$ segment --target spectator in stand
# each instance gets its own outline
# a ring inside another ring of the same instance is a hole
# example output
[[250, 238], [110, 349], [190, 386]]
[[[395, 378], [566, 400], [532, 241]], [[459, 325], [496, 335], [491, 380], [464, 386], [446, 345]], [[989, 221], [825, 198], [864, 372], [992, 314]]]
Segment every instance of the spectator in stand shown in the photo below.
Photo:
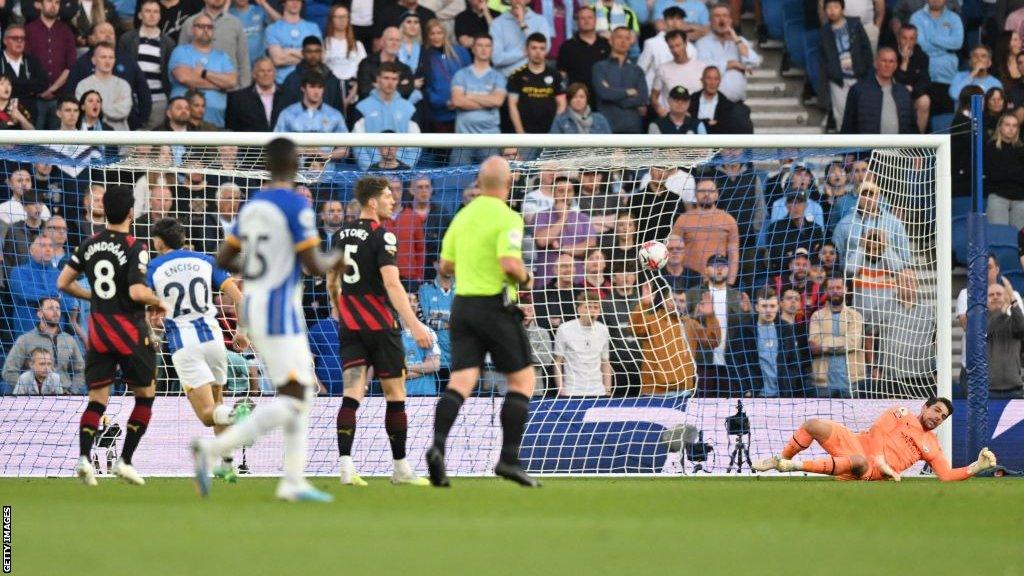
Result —
[[1004, 114], [1008, 112], [1007, 107], [1007, 103], [1004, 90], [1002, 88], [994, 87], [985, 92], [983, 106], [983, 125], [986, 138], [990, 138], [994, 133], [998, 125], [999, 118]]
[[[377, 86], [369, 95], [355, 106], [350, 117], [353, 122], [352, 132], [357, 133], [420, 133], [419, 125], [414, 121], [415, 107], [397, 93], [401, 70], [397, 62], [384, 62], [378, 69]], [[360, 168], [365, 170], [381, 158], [376, 149], [367, 147], [355, 148], [355, 157]], [[421, 148], [405, 147], [396, 150], [396, 159], [406, 167], [415, 167], [419, 159]]]
[[[190, 121], [191, 120], [189, 104], [188, 100], [183, 96], [173, 96], [169, 101], [163, 124], [156, 129], [158, 131], [174, 131], [178, 132], [189, 131], [193, 131], [194, 129]], [[181, 161], [181, 157], [177, 157], [175, 161], [175, 165], [180, 165]], [[182, 147], [180, 156], [184, 156], [184, 148]]]
[[432, 20], [426, 24], [426, 51], [429, 61], [430, 77], [426, 83], [427, 99], [429, 105], [430, 133], [453, 133], [455, 128], [455, 111], [451, 103], [451, 82], [456, 72], [472, 63], [472, 58], [468, 51], [460, 45], [451, 43], [441, 22], [437, 20]]
[[[883, 24], [887, 8], [886, 0], [850, 0], [844, 3], [843, 10], [846, 16], [850, 18], [856, 18], [861, 24], [868, 40], [868, 47], [871, 52], [876, 51], [879, 45], [880, 30]], [[822, 14], [826, 9], [819, 0], [818, 11], [823, 23], [827, 22], [827, 15]]]
[[318, 217], [320, 224], [318, 228], [319, 236], [324, 247], [325, 251], [329, 252], [333, 247], [334, 236], [342, 227], [345, 223], [344, 218], [344, 209], [340, 201], [330, 199], [323, 202], [320, 206]]
[[[701, 90], [701, 79], [705, 66], [703, 62], [689, 57], [687, 53], [687, 45], [685, 33], [673, 29], [664, 36], [672, 55], [672, 59], [658, 66], [655, 71], [653, 84], [651, 88], [651, 103], [655, 113], [659, 117], [665, 116], [668, 112], [668, 92], [677, 87], [683, 87], [687, 92]], [[687, 99], [687, 109], [689, 105], [689, 99]]]
[[301, 48], [304, 39], [308, 36], [322, 37], [319, 26], [301, 18], [303, 0], [284, 0], [281, 19], [268, 26], [265, 33], [264, 40], [268, 55], [277, 68], [276, 77], [276, 83], [281, 84], [303, 58]]
[[929, 58], [917, 43], [918, 32], [916, 27], [910, 24], [906, 24], [899, 30], [897, 52], [897, 68], [894, 75], [894, 80], [908, 89], [913, 103], [916, 119], [917, 128], [922, 133], [927, 133], [931, 105], [929, 67]]
[[140, 129], [148, 119], [152, 109], [152, 95], [149, 88], [146, 76], [139, 66], [133, 54], [119, 51], [116, 47], [116, 35], [113, 25], [105, 21], [93, 27], [89, 39], [89, 49], [79, 57], [71, 69], [65, 87], [67, 92], [76, 93], [80, 83], [88, 77], [96, 72], [95, 50], [98, 45], [105, 44], [115, 48], [114, 60], [112, 70], [113, 75], [127, 82], [131, 90], [131, 110], [126, 120], [131, 130]]
[[[348, 133], [348, 129], [342, 113], [323, 102], [324, 88], [324, 78], [315, 72], [310, 72], [303, 78], [301, 83], [302, 99], [282, 110], [275, 125], [274, 132], [280, 132]], [[312, 154], [323, 160], [340, 161], [348, 155], [348, 147], [337, 147], [333, 148], [319, 149], [319, 154]], [[306, 150], [304, 156], [311, 157]]]
[[817, 255], [815, 262], [820, 266], [827, 276], [832, 276], [842, 269], [838, 251], [832, 240], [825, 240], [822, 244], [822, 246]]
[[566, 91], [567, 105], [565, 110], [555, 117], [551, 125], [550, 133], [557, 134], [611, 134], [611, 125], [602, 113], [591, 111], [589, 91], [586, 85], [582, 83], [574, 83], [569, 85]]
[[440, 244], [444, 233], [450, 223], [452, 216], [440, 204], [433, 202], [433, 194], [434, 190], [429, 175], [420, 175], [413, 178], [409, 185], [409, 192], [412, 200], [411, 208], [421, 219], [425, 235], [426, 259], [425, 257], [426, 278], [431, 280], [440, 251]]
[[689, 107], [689, 114], [704, 124], [708, 133], [713, 134], [724, 134], [749, 132], [741, 125], [740, 113], [736, 104], [718, 90], [722, 79], [720, 72], [715, 66], [707, 66], [704, 70], [701, 77], [701, 90], [691, 96]]
[[189, 122], [194, 131], [219, 131], [219, 127], [205, 120], [206, 112], [206, 98], [202, 92], [194, 89], [189, 89], [184, 95], [189, 107]]
[[851, 134], [916, 134], [915, 112], [910, 93], [905, 87], [894, 80], [894, 76], [897, 65], [895, 50], [887, 47], [881, 47], [875, 57], [875, 73], [864, 77], [850, 89], [841, 128], [842, 133]]
[[439, 265], [435, 261], [434, 269], [436, 273], [434, 279], [423, 283], [418, 289], [421, 316], [426, 325], [434, 331], [437, 337], [437, 343], [440, 349], [440, 369], [437, 375], [442, 388], [447, 385], [451, 359], [451, 348], [450, 325], [451, 309], [454, 297], [454, 277], [444, 274]]
[[689, 35], [693, 34], [694, 41], [708, 33], [710, 29], [710, 13], [705, 2], [698, 0], [657, 0], [652, 10], [652, 18], [655, 28], [662, 31], [673, 29], [669, 21], [670, 17], [668, 13], [671, 8], [677, 10], [685, 20], [685, 28], [681, 28]]
[[[506, 78], [491, 66], [492, 40], [490, 36], [482, 35], [475, 38], [472, 50], [474, 58], [473, 64], [456, 72], [452, 80], [451, 102], [456, 112], [455, 133], [471, 133], [494, 134], [500, 133], [500, 118], [499, 109], [506, 98]], [[476, 163], [493, 154], [494, 150], [483, 148], [456, 148], [451, 151], [449, 162], [453, 167]]]
[[610, 296], [611, 284], [607, 275], [607, 261], [602, 250], [598, 248], [592, 248], [585, 254], [583, 265], [583, 272], [580, 280], [577, 286], [581, 289], [593, 294], [602, 299]]
[[414, 79], [412, 70], [398, 60], [398, 56], [401, 44], [401, 36], [398, 28], [390, 27], [384, 30], [381, 39], [381, 49], [363, 60], [359, 65], [357, 74], [358, 84], [358, 95], [360, 99], [367, 97], [374, 87], [379, 67], [385, 62], [395, 62], [402, 68], [398, 89], [399, 94], [415, 106], [423, 98], [420, 89], [423, 85], [423, 79]]
[[422, 20], [423, 23], [429, 22], [429, 20], [436, 19], [442, 24], [446, 32], [454, 41], [455, 37], [454, 32], [455, 18], [467, 8], [467, 4], [465, 0], [429, 0], [419, 3], [422, 7], [435, 13], [435, 17]]
[[[45, 129], [51, 126], [50, 117], [54, 110], [56, 97], [68, 80], [69, 72], [77, 57], [75, 33], [68, 24], [60, 19], [60, 0], [41, 0], [40, 5], [40, 12], [38, 20], [29, 21], [22, 30], [25, 36], [24, 43], [12, 42], [9, 52], [15, 56], [14, 48], [29, 53], [42, 65], [46, 87], [42, 90], [31, 95], [38, 96], [38, 105], [35, 111], [36, 128]], [[15, 28], [9, 26], [5, 33], [5, 39]], [[95, 0], [93, 4], [102, 7], [102, 0]], [[28, 62], [30, 74], [32, 63]]]
[[325, 30], [324, 51], [325, 49], [324, 61], [334, 75], [342, 84], [342, 88], [346, 98], [346, 106], [354, 102], [358, 94], [358, 87], [357, 76], [359, 64], [367, 57], [367, 52], [362, 42], [356, 39], [354, 28], [351, 23], [350, 9], [344, 5], [336, 4], [331, 7]]
[[824, 231], [815, 218], [807, 213], [808, 200], [805, 194], [797, 191], [786, 196], [787, 217], [771, 222], [764, 230], [759, 247], [761, 266], [769, 278], [781, 273], [795, 254], [798, 248], [803, 248], [806, 255], [818, 252], [824, 239]]
[[6, 266], [11, 267], [25, 263], [30, 257], [30, 247], [35, 238], [42, 233], [44, 222], [41, 216], [44, 208], [41, 195], [33, 191], [29, 191], [27, 195], [23, 197], [23, 201], [25, 212], [25, 218], [10, 225], [3, 243], [3, 261]]
[[251, 82], [251, 60], [249, 52], [249, 43], [242, 21], [227, 10], [228, 0], [203, 0], [204, 6], [202, 10], [184, 21], [178, 43], [182, 45], [192, 43], [195, 33], [195, 29], [193, 25], [199, 17], [204, 15], [211, 20], [213, 25], [212, 34], [212, 44], [213, 48], [227, 55], [237, 73], [236, 83], [226, 88], [227, 91], [232, 91], [240, 87], [248, 86]]
[[1001, 33], [994, 50], [994, 73], [1004, 86], [1021, 79], [1022, 75], [1021, 70], [1017, 63], [1017, 57], [1024, 47], [1024, 41], [1019, 33], [1015, 30], [1006, 30]]
[[564, 112], [566, 108], [566, 96], [560, 76], [556, 69], [546, 64], [547, 48], [547, 39], [543, 34], [535, 33], [528, 37], [526, 47], [528, 58], [527, 63], [513, 72], [509, 77], [507, 85], [509, 115], [515, 133], [543, 134], [549, 132], [556, 116]]
[[143, 129], [153, 129], [163, 122], [170, 92], [170, 84], [165, 72], [168, 68], [169, 60], [175, 44], [168, 36], [162, 33], [159, 27], [161, 5], [158, 0], [141, 0], [138, 12], [140, 26], [123, 34], [118, 42], [118, 51], [130, 58], [134, 59], [145, 77], [151, 98], [151, 106], [148, 118], [141, 118]]
[[0, 129], [7, 130], [9, 129], [14, 130], [20, 129], [27, 130], [33, 130], [35, 127], [30, 120], [34, 111], [27, 110], [24, 106], [17, 98], [13, 97], [13, 86], [11, 77], [6, 75], [0, 75]]
[[[821, 58], [824, 71], [823, 75], [828, 84], [828, 95], [831, 105], [832, 115], [838, 125], [844, 117], [847, 95], [851, 87], [870, 70], [872, 59], [871, 43], [859, 18], [847, 18], [843, 13], [845, 6], [845, 0], [824, 0], [824, 11], [827, 21], [821, 28]], [[826, 94], [823, 90], [819, 94]]]
[[[39, 58], [26, 51], [26, 31], [23, 26], [15, 24], [7, 27], [3, 32], [3, 55], [0, 59], [0, 75], [9, 77], [12, 82], [12, 97], [17, 99], [22, 106], [30, 112], [29, 120], [34, 120], [37, 128], [46, 128], [46, 114], [50, 100], [55, 92], [51, 91], [52, 85], [48, 80], [48, 73]], [[74, 43], [72, 38], [71, 47], [71, 55], [68, 59], [67, 67], [59, 71], [55, 80], [60, 80], [61, 84], [52, 90], [61, 88], [67, 77], [67, 70], [74, 61]], [[39, 115], [41, 110], [44, 114], [41, 119]]]
[[68, 242], [68, 233], [69, 229], [66, 219], [60, 215], [55, 215], [45, 222], [42, 233], [51, 239], [54, 249], [54, 256], [53, 260], [55, 268], [62, 269], [64, 265], [71, 255], [71, 248]]
[[[181, 44], [173, 50], [168, 66], [171, 78], [172, 91], [170, 96], [180, 96], [190, 89], [201, 90], [206, 101], [205, 120], [219, 127], [224, 127], [224, 115], [227, 104], [227, 91], [234, 90], [238, 83], [238, 72], [227, 54], [213, 47], [212, 40], [214, 25], [212, 18], [205, 13], [200, 13], [193, 19], [191, 24], [192, 40], [190, 44]], [[291, 3], [302, 0], [287, 0]]]
[[534, 263], [537, 278], [543, 281], [556, 275], [556, 267], [559, 256], [565, 254], [572, 256], [577, 260], [575, 278], [580, 278], [583, 271], [582, 261], [590, 250], [597, 245], [598, 238], [588, 216], [583, 212], [573, 209], [575, 193], [575, 183], [566, 177], [557, 177], [553, 189], [554, 203], [551, 209], [537, 214], [533, 224], [533, 236], [537, 251]]
[[627, 59], [629, 47], [632, 40], [632, 33], [627, 27], [617, 27], [611, 37], [612, 50], [609, 58], [593, 65], [592, 80], [598, 103], [598, 110], [609, 120], [613, 133], [622, 134], [642, 134], [642, 121], [646, 113], [646, 105], [649, 101], [649, 95], [643, 71]]
[[658, 111], [659, 119], [649, 125], [648, 134], [708, 134], [703, 122], [690, 116], [689, 112], [691, 96], [688, 90], [683, 86], [676, 86], [668, 92], [668, 108], [659, 110], [658, 95], [652, 95], [652, 103]]
[[[413, 292], [425, 278], [426, 255], [425, 220], [412, 206], [398, 201], [395, 207], [399, 209], [384, 224], [388, 231], [394, 234], [397, 238], [398, 249], [396, 256], [396, 260], [400, 275], [407, 291]], [[392, 184], [392, 189], [398, 198], [403, 198], [401, 184]]]
[[64, 393], [61, 384], [60, 376], [54, 370], [54, 363], [51, 351], [44, 348], [37, 348], [31, 351], [28, 369], [20, 375], [11, 393], [13, 395], [59, 395]]
[[841, 277], [830, 277], [826, 283], [828, 304], [815, 312], [808, 322], [808, 342], [812, 360], [812, 381], [819, 396], [828, 397], [851, 398], [853, 391], [865, 377], [864, 355], [862, 338], [863, 330], [863, 320], [860, 313], [845, 304], [846, 292], [845, 280]]
[[861, 238], [865, 231], [871, 229], [881, 230], [885, 235], [892, 251], [905, 264], [909, 264], [911, 260], [909, 241], [904, 225], [889, 209], [877, 184], [870, 180], [865, 180], [860, 188], [857, 209], [851, 212], [838, 223], [833, 234], [833, 241], [844, 261], [849, 258], [851, 250], [856, 250], [861, 243]]
[[857, 197], [848, 181], [849, 177], [843, 162], [837, 160], [829, 163], [826, 169], [826, 178], [821, 189], [822, 207], [825, 213], [824, 221], [817, 223], [823, 227], [826, 237], [830, 237], [839, 221], [856, 208], [857, 202]]
[[1019, 230], [1024, 228], [1024, 190], [1020, 187], [1024, 179], [1024, 148], [1020, 136], [1020, 121], [1016, 115], [1004, 114], [1000, 119], [995, 132], [986, 145], [984, 153], [985, 191], [987, 195], [987, 204], [988, 222], [994, 224], [1010, 224]]
[[61, 330], [61, 301], [56, 297], [51, 296], [40, 299], [36, 315], [38, 322], [35, 328], [19, 336], [12, 346], [3, 366], [3, 382], [12, 387], [17, 385], [21, 372], [28, 368], [34, 351], [38, 349], [50, 352], [54, 371], [58, 378], [59, 390], [54, 394], [84, 394], [86, 390], [84, 379], [85, 364], [81, 348], [72, 336]]
[[945, 6], [946, 0], [927, 0], [927, 4], [912, 15], [909, 22], [918, 29], [918, 43], [929, 58], [929, 76], [932, 83], [931, 95], [933, 106], [939, 114], [949, 109], [948, 90], [957, 72], [958, 64], [957, 52], [961, 49], [964, 39], [964, 27], [960, 16]]
[[[637, 63], [645, 72], [645, 78], [649, 86], [654, 86], [656, 72], [658, 67], [673, 60], [673, 55], [667, 43], [667, 33], [675, 31], [679, 31], [684, 33], [686, 53], [689, 60], [697, 61], [697, 51], [691, 40], [704, 36], [695, 30], [693, 38], [686, 32], [694, 27], [687, 24], [685, 19], [686, 13], [677, 6], [669, 6], [663, 13], [664, 29], [660, 30], [656, 35], [644, 41], [643, 49]], [[704, 33], [708, 32], [705, 28]]]
[[644, 223], [637, 239], [638, 244], [653, 240], [659, 241], [667, 236], [672, 230], [673, 223], [677, 215], [681, 213], [683, 208], [680, 196], [668, 188], [667, 183], [675, 171], [671, 168], [660, 166], [652, 166], [649, 170], [649, 180], [643, 188], [634, 192], [629, 198], [629, 210], [637, 222]]
[[790, 291], [796, 292], [799, 296], [799, 306], [793, 313], [796, 322], [806, 322], [814, 312], [823, 306], [827, 302], [824, 283], [814, 282], [810, 275], [811, 265], [807, 249], [801, 247], [796, 249], [788, 265], [789, 274], [781, 273], [777, 276], [770, 278], [768, 284], [777, 292], [785, 294]]
[[703, 178], [697, 181], [696, 194], [696, 207], [679, 216], [676, 220], [672, 232], [683, 240], [686, 247], [684, 262], [688, 269], [699, 274], [703, 273], [709, 258], [715, 255], [725, 255], [729, 262], [728, 285], [734, 286], [737, 278], [739, 263], [739, 235], [736, 220], [726, 212], [716, 206], [719, 194], [716, 182], [710, 178]]
[[690, 270], [685, 265], [684, 258], [686, 250], [682, 238], [675, 235], [670, 235], [665, 242], [668, 253], [667, 261], [660, 274], [672, 292], [681, 292], [700, 285], [702, 278], [700, 273]]
[[[17, 168], [12, 170], [7, 180], [7, 186], [10, 193], [10, 199], [0, 204], [0, 222], [10, 225], [25, 219], [27, 214], [23, 200], [32, 191], [32, 177], [25, 168]], [[41, 220], [48, 220], [51, 216], [50, 210], [44, 206], [41, 216]]]
[[131, 86], [124, 80], [114, 75], [113, 71], [115, 62], [115, 48], [110, 44], [103, 43], [95, 47], [92, 58], [95, 68], [95, 73], [79, 82], [75, 90], [76, 97], [82, 98], [86, 92], [97, 92], [101, 98], [104, 120], [115, 130], [130, 130], [128, 121], [134, 102]]
[[[373, 153], [377, 156], [377, 161], [368, 166], [368, 170], [376, 172], [393, 171], [406, 171], [412, 168], [398, 159], [398, 148], [393, 146], [378, 146]], [[386, 130], [381, 133], [393, 133], [389, 130]]]
[[489, 33], [493, 20], [501, 13], [488, 7], [488, 0], [465, 0], [466, 8], [455, 17], [454, 24], [454, 34], [457, 44], [468, 50], [472, 48], [473, 40], [478, 34]]
[[[10, 319], [13, 332], [22, 333], [32, 330], [37, 321], [36, 312], [41, 299], [55, 294], [56, 280], [61, 272], [52, 265], [53, 251], [52, 239], [44, 235], [39, 235], [33, 240], [30, 250], [31, 258], [26, 262], [9, 270], [7, 282], [14, 308], [14, 316]], [[78, 309], [73, 300], [62, 296], [62, 307], [67, 310]]]
[[608, 327], [599, 321], [601, 313], [601, 299], [584, 289], [577, 296], [577, 315], [575, 319], [564, 322], [557, 328], [554, 343], [554, 378], [559, 396], [607, 396], [611, 394], [613, 373], [610, 361], [610, 339]]
[[493, 20], [490, 29], [490, 36], [494, 39], [492, 63], [496, 70], [507, 77], [527, 62], [527, 54], [524, 49], [527, 45], [527, 39], [534, 34], [540, 34], [544, 37], [546, 46], [550, 41], [553, 31], [545, 18], [533, 11], [529, 4], [529, 0], [509, 0], [510, 9]]
[[640, 32], [640, 20], [634, 10], [626, 3], [618, 2], [614, 0], [588, 0], [595, 10], [597, 32], [610, 40], [616, 29], [620, 27], [624, 27], [631, 32], [629, 55], [634, 61], [640, 52], [634, 44]]
[[[437, 374], [441, 367], [441, 353], [436, 333], [428, 325], [427, 330], [430, 336], [430, 344], [427, 348], [419, 346], [410, 329], [402, 321], [402, 338], [405, 355], [406, 375], [405, 386], [407, 396], [436, 396], [438, 392], [438, 381]], [[412, 309], [418, 316], [420, 311], [418, 296], [415, 292], [410, 292], [408, 298]]]
[[398, 60], [410, 68], [413, 72], [414, 79], [419, 82], [419, 88], [425, 85], [426, 78], [429, 74], [429, 58], [423, 47], [424, 34], [420, 19], [415, 12], [410, 11], [404, 14], [398, 26], [401, 38], [398, 54]]
[[711, 11], [711, 34], [703, 37], [696, 44], [699, 60], [722, 71], [721, 92], [728, 98], [734, 101], [742, 101], [746, 99], [746, 73], [761, 65], [763, 59], [754, 50], [749, 41], [739, 36], [733, 25], [733, 20], [727, 5], [716, 5]]
[[1021, 341], [1024, 336], [1024, 317], [1019, 300], [1012, 298], [1013, 288], [1007, 279], [1002, 278], [1002, 284], [989, 284], [988, 289], [988, 308], [987, 341], [988, 362], [990, 366], [989, 399], [1024, 399], [1024, 384], [1021, 377]]
[[254, 63], [259, 58], [264, 56], [266, 52], [264, 41], [265, 30], [267, 26], [281, 18], [281, 13], [266, 0], [230, 0], [229, 13], [241, 22], [244, 36], [245, 36], [250, 63]]
[[745, 292], [729, 286], [727, 282], [729, 271], [729, 261], [724, 255], [714, 255], [709, 257], [703, 272], [703, 280], [700, 286], [695, 286], [685, 291], [686, 302], [690, 303], [687, 310], [690, 315], [695, 314], [697, 305], [706, 300], [710, 301], [721, 332], [721, 337], [716, 346], [697, 352], [695, 356], [699, 375], [703, 382], [702, 389], [716, 396], [727, 397], [735, 396], [748, 391], [742, 384], [741, 366], [731, 363], [736, 355], [732, 347], [736, 342], [737, 330], [742, 323], [743, 317], [751, 312], [752, 308], [749, 297]]
[[437, 18], [436, 13], [422, 5], [416, 0], [396, 0], [392, 2], [378, 2], [379, 6], [375, 6], [375, 12], [374, 22], [378, 29], [381, 30], [387, 27], [399, 27], [404, 19], [405, 15], [410, 12], [415, 13], [421, 22], [425, 22]]
[[[68, 21], [74, 32], [78, 48], [88, 45], [88, 39], [92, 34], [95, 27], [102, 24], [108, 24], [116, 29], [121, 23], [114, 4], [107, 0], [99, 0], [88, 4], [80, 3], [75, 15], [69, 19], [65, 19], [62, 14], [60, 19]], [[65, 2], [62, 2], [61, 12], [63, 13]]]
[[606, 238], [614, 231], [617, 214], [620, 209], [620, 199], [617, 194], [611, 194], [604, 185], [605, 171], [588, 169], [579, 173], [577, 207], [590, 217], [595, 230]]
[[[894, 35], [898, 35], [899, 31], [905, 26], [910, 25], [910, 19], [912, 15], [926, 5], [926, 0], [897, 0], [891, 10], [892, 19], [890, 21], [890, 26]], [[947, 8], [954, 12], [961, 13], [961, 2], [958, 0], [946, 0], [945, 4]]]
[[618, 396], [635, 396], [639, 392], [640, 380], [640, 365], [643, 359], [640, 346], [631, 329], [630, 318], [632, 311], [639, 303], [640, 293], [637, 287], [637, 267], [634, 259], [613, 262], [611, 267], [609, 296], [601, 300], [602, 312], [601, 321], [607, 326], [611, 340], [610, 355], [613, 371], [613, 393]]
[[970, 52], [970, 70], [960, 71], [955, 74], [949, 86], [949, 95], [951, 99], [956, 99], [964, 87], [970, 85], [979, 86], [982, 90], [987, 91], [992, 88], [1002, 88], [1002, 82], [992, 73], [992, 54], [990, 49], [983, 45], [977, 45]]
[[149, 210], [134, 221], [135, 236], [152, 244], [151, 228], [154, 223], [165, 217], [170, 217], [174, 203], [173, 193], [170, 187], [164, 182], [157, 182], [149, 187]]
[[340, 80], [334, 76], [330, 69], [323, 61], [324, 54], [322, 40], [317, 35], [310, 35], [303, 39], [301, 52], [302, 59], [285, 78], [280, 87], [285, 106], [289, 106], [301, 100], [301, 82], [303, 77], [313, 71], [324, 78], [324, 103], [343, 113], [345, 107], [343, 89]]
[[536, 308], [537, 322], [542, 328], [555, 329], [563, 322], [575, 317], [575, 288], [576, 262], [572, 255], [565, 253], [558, 253], [554, 265], [554, 277], [541, 287], [535, 287], [533, 291], [533, 300]]
[[[596, 30], [596, 17], [594, 7], [586, 5], [578, 8], [575, 12], [575, 34], [561, 46], [557, 62], [557, 67], [569, 85], [580, 83], [587, 87], [589, 96], [593, 96], [592, 72], [594, 64], [607, 59], [611, 52], [611, 47], [608, 39], [598, 34]], [[592, 99], [591, 104], [596, 102]]]
[[637, 261], [637, 231], [636, 220], [628, 210], [620, 210], [616, 215], [613, 231], [604, 235], [602, 245], [607, 260], [612, 262], [623, 261]]
[[275, 68], [269, 57], [264, 56], [257, 59], [253, 64], [253, 85], [228, 94], [228, 101], [225, 119], [225, 125], [228, 130], [240, 132], [268, 132], [273, 130], [280, 113], [286, 107], [284, 91], [275, 84]]
[[648, 289], [641, 292], [640, 302], [631, 314], [632, 331], [641, 343], [643, 362], [641, 366], [641, 394], [688, 394], [694, 391], [697, 383], [694, 351], [716, 348], [721, 338], [721, 333], [711, 300], [704, 300], [698, 305], [696, 318], [687, 314], [685, 293], [679, 293], [677, 298], [666, 296], [663, 291], [653, 293]]

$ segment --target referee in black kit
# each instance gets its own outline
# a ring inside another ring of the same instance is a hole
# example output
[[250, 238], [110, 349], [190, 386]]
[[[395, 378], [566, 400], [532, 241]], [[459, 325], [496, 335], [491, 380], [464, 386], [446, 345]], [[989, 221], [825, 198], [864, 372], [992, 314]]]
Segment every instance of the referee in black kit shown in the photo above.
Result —
[[456, 294], [452, 305], [450, 331], [452, 351], [450, 382], [437, 403], [434, 426], [434, 441], [426, 456], [431, 484], [441, 487], [449, 486], [444, 459], [447, 437], [462, 405], [477, 384], [485, 356], [489, 352], [496, 369], [507, 376], [508, 388], [500, 415], [503, 437], [500, 459], [494, 470], [497, 475], [529, 487], [539, 487], [539, 483], [522, 470], [518, 455], [529, 412], [529, 400], [533, 393], [535, 381], [531, 347], [522, 322], [522, 314], [518, 307], [518, 289], [531, 290], [533, 277], [522, 261], [523, 218], [507, 205], [511, 175], [508, 161], [493, 155], [482, 163], [478, 178], [481, 195], [457, 213], [443, 238], [440, 259], [442, 274], [454, 274]]

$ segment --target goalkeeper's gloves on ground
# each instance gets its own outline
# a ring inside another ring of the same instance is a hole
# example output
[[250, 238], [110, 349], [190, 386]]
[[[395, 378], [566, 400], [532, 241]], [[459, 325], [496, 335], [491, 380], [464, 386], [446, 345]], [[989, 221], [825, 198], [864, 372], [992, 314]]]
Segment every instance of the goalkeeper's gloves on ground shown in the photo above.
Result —
[[985, 446], [980, 452], [977, 460], [968, 466], [968, 470], [972, 476], [995, 468], [997, 464], [996, 455]]

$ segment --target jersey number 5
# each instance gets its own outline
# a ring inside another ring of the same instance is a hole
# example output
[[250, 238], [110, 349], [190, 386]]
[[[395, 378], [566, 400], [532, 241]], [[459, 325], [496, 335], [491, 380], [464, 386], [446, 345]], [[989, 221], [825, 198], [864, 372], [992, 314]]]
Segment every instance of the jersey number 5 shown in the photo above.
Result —
[[266, 273], [267, 265], [266, 256], [262, 253], [261, 244], [269, 240], [269, 235], [263, 234], [252, 237], [245, 235], [242, 236], [242, 242], [245, 247], [245, 251], [242, 269], [243, 278], [252, 280], [260, 278]]
[[348, 265], [345, 273], [343, 276], [343, 281], [348, 284], [354, 284], [359, 282], [361, 278], [360, 270], [358, 264], [355, 259], [355, 255], [358, 249], [358, 245], [349, 244], [344, 247], [344, 257], [347, 264]]

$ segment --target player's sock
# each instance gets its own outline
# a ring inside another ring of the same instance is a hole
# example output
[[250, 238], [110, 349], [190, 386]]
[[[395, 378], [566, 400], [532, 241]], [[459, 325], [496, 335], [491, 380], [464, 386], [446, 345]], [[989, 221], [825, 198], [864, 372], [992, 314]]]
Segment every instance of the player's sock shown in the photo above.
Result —
[[228, 467], [233, 468], [233, 460], [234, 462], [233, 456], [228, 455], [230, 456], [226, 456], [222, 457], [222, 462], [224, 466]]
[[510, 464], [519, 464], [519, 459], [518, 455], [529, 412], [529, 398], [521, 393], [513, 392], [507, 392], [501, 411], [500, 418], [503, 431], [502, 446], [500, 457], [501, 461]]
[[813, 440], [812, 436], [802, 426], [795, 431], [793, 435], [787, 443], [780, 456], [785, 459], [791, 459], [800, 452], [808, 448]]
[[127, 425], [127, 431], [120, 457], [127, 464], [131, 465], [133, 455], [139, 443], [147, 428], [151, 417], [154, 398], [144, 398], [136, 397], [133, 409], [129, 417]]
[[390, 444], [393, 457], [394, 460], [403, 460], [406, 456], [406, 449], [408, 422], [404, 401], [388, 401], [386, 405], [385, 424], [385, 428]]
[[82, 415], [80, 421], [80, 455], [88, 457], [91, 453], [96, 433], [99, 427], [102, 416], [105, 411], [106, 406], [100, 402], [90, 401]]
[[339, 456], [350, 456], [356, 430], [356, 413], [360, 405], [359, 401], [346, 396], [343, 399], [337, 415], [337, 437]]
[[448, 436], [461, 407], [466, 399], [458, 392], [451, 388], [446, 388], [439, 400], [436, 406], [434, 425], [434, 430], [433, 447], [443, 453], [445, 449]]
[[823, 458], [801, 461], [803, 471], [808, 472], [835, 476], [848, 473], [852, 470], [852, 465], [849, 457], [836, 457], [828, 456]]
[[231, 410], [228, 406], [221, 404], [216, 406], [213, 411], [212, 418], [215, 425], [220, 425], [224, 426], [232, 424]]
[[236, 425], [230, 427], [221, 434], [211, 439], [209, 446], [210, 455], [222, 456], [241, 446], [252, 444], [258, 437], [271, 431], [283, 425], [291, 416], [299, 411], [301, 401], [287, 396], [279, 396], [269, 403], [260, 405], [258, 409], [253, 411], [250, 417]]
[[282, 481], [296, 487], [304, 482], [304, 468], [306, 464], [308, 416], [306, 410], [301, 410], [283, 424], [283, 450], [284, 454], [283, 477]]

